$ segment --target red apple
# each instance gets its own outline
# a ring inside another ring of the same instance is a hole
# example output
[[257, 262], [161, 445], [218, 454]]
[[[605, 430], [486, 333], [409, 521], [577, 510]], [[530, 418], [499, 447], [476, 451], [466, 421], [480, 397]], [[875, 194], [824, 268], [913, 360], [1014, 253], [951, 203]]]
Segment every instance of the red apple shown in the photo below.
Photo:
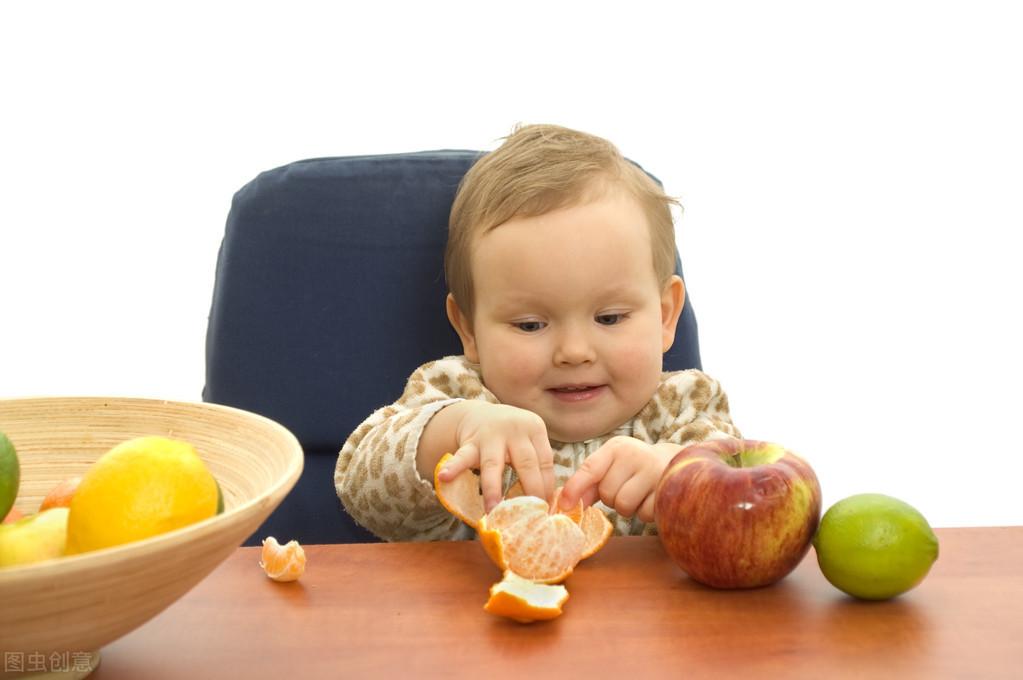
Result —
[[804, 460], [777, 444], [748, 440], [724, 439], [708, 441], [689, 446], [678, 453], [667, 466], [656, 488], [654, 515], [660, 538], [667, 552], [684, 572], [696, 581], [718, 588], [750, 588], [768, 585], [785, 577], [805, 556], [820, 519], [821, 491], [816, 475]]

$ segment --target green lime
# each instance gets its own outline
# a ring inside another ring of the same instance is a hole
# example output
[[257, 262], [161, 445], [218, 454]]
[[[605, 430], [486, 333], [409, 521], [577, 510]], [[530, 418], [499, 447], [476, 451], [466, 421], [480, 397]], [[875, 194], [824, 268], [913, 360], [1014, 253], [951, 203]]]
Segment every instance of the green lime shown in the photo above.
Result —
[[6, 517], [13, 506], [18, 492], [20, 480], [20, 464], [14, 446], [4, 433], [0, 431], [0, 520]]
[[225, 508], [222, 490], [218, 482], [216, 482], [217, 497], [217, 501], [216, 514], [222, 514]]
[[823, 516], [813, 542], [821, 571], [831, 584], [850, 595], [866, 600], [882, 600], [892, 598], [913, 588], [922, 581], [937, 558], [939, 550], [938, 539], [921, 513], [905, 502], [883, 494], [859, 494], [844, 499], [833, 505]]

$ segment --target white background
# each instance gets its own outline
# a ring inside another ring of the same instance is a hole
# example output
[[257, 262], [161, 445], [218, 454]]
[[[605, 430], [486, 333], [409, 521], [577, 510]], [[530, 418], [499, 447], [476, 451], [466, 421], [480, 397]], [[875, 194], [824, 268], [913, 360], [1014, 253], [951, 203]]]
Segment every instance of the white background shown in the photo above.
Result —
[[0, 397], [67, 394], [134, 395], [199, 401], [204, 377], [204, 339], [216, 256], [232, 194], [262, 170], [303, 158], [444, 148], [492, 149], [516, 122], [553, 122], [605, 136], [655, 174], [685, 205], [677, 237], [699, 322], [704, 366], [729, 392], [734, 418], [747, 437], [780, 441], [809, 458], [822, 481], [826, 506], [854, 492], [891, 493], [919, 507], [935, 526], [1023, 524], [1018, 484], [1023, 449], [1016, 431], [1022, 400], [1020, 232], [1023, 222], [1023, 11], [1013, 2], [794, 2], [677, 4], [548, 2], [486, 3], [356, 3], [358, 10], [302, 3], [91, 3], [6, 2], [0, 14]]

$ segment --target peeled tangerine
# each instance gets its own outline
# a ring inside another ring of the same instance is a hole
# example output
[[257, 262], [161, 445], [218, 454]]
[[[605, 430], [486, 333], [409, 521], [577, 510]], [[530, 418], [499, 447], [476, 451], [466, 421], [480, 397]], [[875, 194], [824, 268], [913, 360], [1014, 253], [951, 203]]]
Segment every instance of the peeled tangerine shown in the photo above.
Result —
[[[566, 512], [557, 509], [561, 488], [556, 491], [553, 508], [542, 498], [521, 495], [521, 487], [516, 486], [490, 513], [485, 513], [478, 475], [468, 470], [448, 482], [439, 481], [439, 471], [453, 457], [448, 453], [439, 461], [434, 474], [435, 489], [441, 504], [450, 512], [477, 530], [480, 541], [488, 555], [505, 574], [504, 580], [491, 588], [491, 597], [484, 609], [521, 621], [551, 618], [561, 613], [560, 606], [568, 596], [564, 588], [549, 586], [566, 580], [580, 561], [594, 554], [607, 543], [613, 528], [605, 514], [593, 505], [583, 510], [582, 503]], [[526, 615], [515, 615], [520, 611], [529, 611]]]
[[306, 557], [303, 549], [297, 541], [292, 540], [282, 546], [278, 542], [275, 537], [271, 536], [262, 541], [262, 548], [260, 565], [264, 570], [267, 576], [273, 580], [280, 582], [294, 581], [301, 577], [305, 571]]

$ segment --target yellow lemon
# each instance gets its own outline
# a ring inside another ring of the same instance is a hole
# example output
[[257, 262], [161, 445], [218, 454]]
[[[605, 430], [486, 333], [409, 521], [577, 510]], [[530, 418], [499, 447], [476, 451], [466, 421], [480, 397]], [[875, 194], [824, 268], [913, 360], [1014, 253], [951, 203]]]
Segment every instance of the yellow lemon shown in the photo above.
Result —
[[915, 508], [900, 500], [881, 494], [859, 494], [839, 501], [824, 514], [813, 542], [822, 573], [834, 586], [854, 597], [870, 600], [887, 600], [909, 590], [922, 581], [937, 558], [939, 550], [938, 540], [925, 518]]
[[86, 472], [71, 502], [68, 521], [67, 554], [81, 553], [143, 539], [189, 525], [215, 515], [218, 503], [218, 485], [193, 447], [188, 443], [161, 437], [149, 436], [130, 440], [117, 445], [105, 454]]

